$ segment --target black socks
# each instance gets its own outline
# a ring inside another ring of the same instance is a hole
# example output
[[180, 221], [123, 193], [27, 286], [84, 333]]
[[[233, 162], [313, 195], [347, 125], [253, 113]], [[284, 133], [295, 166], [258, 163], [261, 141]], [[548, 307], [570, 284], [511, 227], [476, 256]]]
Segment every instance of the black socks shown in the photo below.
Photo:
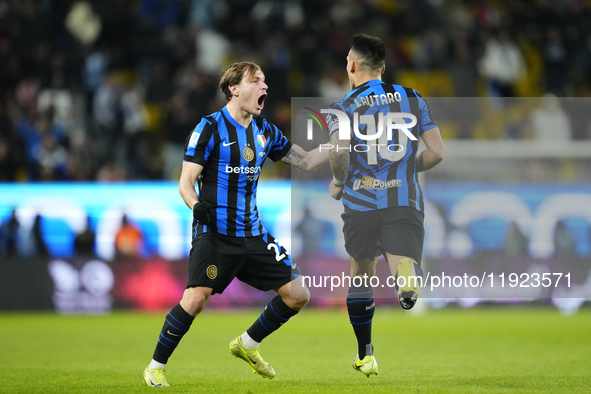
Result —
[[178, 303], [167, 315], [164, 322], [153, 357], [154, 360], [165, 365], [169, 358], [186, 332], [188, 331], [195, 317], [189, 315]]
[[287, 322], [290, 318], [299, 312], [288, 307], [283, 301], [279, 295], [278, 295], [271, 300], [259, 317], [247, 331], [248, 335], [257, 342], [261, 342], [266, 337], [279, 328], [283, 323]]
[[373, 347], [371, 344], [371, 334], [372, 324], [375, 308], [375, 302], [371, 286], [363, 286], [359, 287], [351, 286], [347, 297], [347, 307], [351, 324], [354, 330], [358, 343], [359, 360], [363, 359], [366, 355], [373, 356]]

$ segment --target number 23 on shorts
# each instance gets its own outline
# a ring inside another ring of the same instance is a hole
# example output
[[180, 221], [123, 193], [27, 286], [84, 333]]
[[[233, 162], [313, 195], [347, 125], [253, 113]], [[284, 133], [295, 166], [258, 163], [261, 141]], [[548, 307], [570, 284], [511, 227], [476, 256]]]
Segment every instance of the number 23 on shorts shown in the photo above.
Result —
[[267, 249], [270, 250], [274, 250], [275, 254], [275, 257], [276, 261], [280, 261], [284, 258], [286, 257], [286, 253], [281, 253], [280, 247], [275, 243], [270, 243], [267, 245]]

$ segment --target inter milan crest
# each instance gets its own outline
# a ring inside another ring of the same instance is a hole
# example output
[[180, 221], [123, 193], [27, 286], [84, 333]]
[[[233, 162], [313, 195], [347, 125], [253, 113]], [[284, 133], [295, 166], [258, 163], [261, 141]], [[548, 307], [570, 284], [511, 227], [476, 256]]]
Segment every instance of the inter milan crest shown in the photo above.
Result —
[[252, 149], [248, 147], [245, 147], [243, 151], [243, 156], [245, 160], [250, 161], [254, 158], [255, 155]]
[[217, 276], [217, 268], [215, 265], [211, 265], [207, 267], [206, 272], [207, 275], [209, 279], [215, 279]]

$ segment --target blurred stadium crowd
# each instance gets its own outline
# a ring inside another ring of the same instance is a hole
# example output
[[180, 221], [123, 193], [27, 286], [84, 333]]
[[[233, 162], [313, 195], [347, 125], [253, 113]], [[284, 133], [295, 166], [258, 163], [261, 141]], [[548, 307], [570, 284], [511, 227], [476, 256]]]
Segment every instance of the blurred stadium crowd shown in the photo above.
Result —
[[[345, 1], [307, 0], [0, 0], [0, 181], [104, 181], [150, 179], [173, 179], [178, 175], [185, 138], [202, 116], [219, 109], [225, 103], [216, 86], [223, 68], [234, 61], [255, 60], [265, 71], [270, 95], [263, 114], [289, 134], [291, 97], [314, 96], [343, 96], [349, 89], [344, 70], [350, 37], [359, 31], [383, 37], [388, 49], [386, 79], [416, 88], [426, 97], [440, 96], [461, 97], [492, 96], [538, 97], [549, 92], [558, 96], [591, 97], [591, 0], [349, 0]], [[266, 176], [289, 177], [289, 166], [273, 166]], [[479, 138], [468, 133], [455, 138]]]

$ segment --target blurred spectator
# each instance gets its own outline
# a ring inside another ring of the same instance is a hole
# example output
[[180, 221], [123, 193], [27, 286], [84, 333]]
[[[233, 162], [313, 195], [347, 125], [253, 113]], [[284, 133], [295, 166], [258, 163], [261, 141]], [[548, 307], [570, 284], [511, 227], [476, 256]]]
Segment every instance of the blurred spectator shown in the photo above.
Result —
[[93, 148], [92, 143], [85, 130], [78, 130], [73, 136], [70, 142], [70, 149], [68, 158], [67, 169], [68, 179], [75, 181], [87, 181], [94, 180], [97, 175], [97, 161], [94, 149]]
[[142, 257], [144, 252], [144, 238], [143, 234], [139, 228], [130, 222], [126, 214], [123, 214], [121, 225], [115, 237], [115, 241], [116, 257]]
[[225, 1], [209, 0], [191, 0], [189, 19], [190, 25], [204, 27], [210, 29], [214, 28], [219, 21], [228, 11], [228, 5]]
[[141, 178], [143, 171], [142, 163], [139, 159], [140, 140], [145, 129], [145, 123], [143, 113], [143, 107], [144, 103], [143, 99], [144, 93], [140, 85], [130, 85], [120, 91], [120, 108], [122, 116], [123, 128], [123, 133], [116, 137], [114, 146], [122, 148], [122, 150], [119, 154], [120, 161], [125, 163], [127, 172], [134, 178]]
[[477, 97], [477, 87], [478, 75], [475, 63], [475, 57], [469, 41], [469, 31], [459, 28], [454, 31], [454, 38], [451, 47], [451, 56], [452, 60], [449, 67], [449, 71], [453, 84], [454, 93], [456, 97]]
[[503, 244], [502, 249], [506, 256], [511, 257], [520, 257], [528, 255], [528, 239], [523, 233], [516, 222], [512, 221], [509, 226], [509, 230]]
[[42, 233], [42, 225], [43, 219], [41, 215], [37, 214], [34, 219], [33, 224], [28, 234], [25, 234], [22, 240], [18, 245], [20, 255], [27, 257], [46, 257], [50, 255]]
[[182, 9], [183, 2], [176, 0], [139, 0], [140, 5], [136, 16], [142, 24], [157, 32], [161, 32], [169, 26], [178, 22], [182, 14], [187, 10]]
[[196, 36], [197, 55], [198, 53], [197, 62], [200, 69], [207, 73], [219, 73], [224, 63], [227, 63], [226, 57], [230, 51], [231, 46], [226, 37], [214, 30], [206, 29], [208, 30], [201, 30]]
[[78, 1], [72, 4], [72, 7], [66, 18], [66, 27], [75, 38], [83, 44], [87, 45], [96, 41], [100, 34], [102, 25], [100, 18], [95, 14], [90, 2], [84, 1]]
[[51, 114], [54, 124], [59, 127], [67, 130], [67, 128], [72, 124], [73, 106], [74, 99], [71, 91], [64, 89], [44, 89], [39, 95], [37, 105], [39, 112]]
[[11, 151], [9, 142], [6, 137], [2, 134], [2, 130], [0, 128], [0, 182], [7, 181], [14, 181], [15, 166], [15, 162], [14, 157]]
[[443, 68], [447, 63], [447, 47], [445, 38], [440, 29], [433, 27], [427, 27], [419, 37], [417, 41], [417, 47], [415, 58], [415, 65], [418, 70], [421, 71], [435, 70]]
[[48, 133], [43, 135], [40, 148], [35, 158], [39, 168], [38, 172], [39, 176], [39, 180], [46, 181], [51, 181], [64, 180], [66, 176], [67, 152], [65, 148], [59, 145], [54, 135]]
[[30, 114], [37, 111], [37, 98], [40, 88], [38, 79], [33, 78], [25, 78], [16, 85], [15, 96], [17, 103], [24, 113]]
[[87, 222], [86, 227], [84, 231], [76, 235], [74, 243], [74, 246], [77, 256], [94, 256], [94, 248], [96, 235], [94, 231], [92, 231], [91, 220], [90, 216], [87, 216]]
[[474, 10], [473, 16], [478, 23], [482, 26], [489, 29], [493, 28], [499, 24], [500, 18], [500, 14], [498, 10], [493, 5], [491, 1], [485, 0], [478, 0], [475, 5]]
[[[96, 49], [94, 49], [89, 52], [85, 58], [83, 68], [83, 76], [85, 89], [88, 94], [87, 98], [92, 101], [94, 94], [101, 84], [106, 75], [109, 62], [107, 54], [103, 51]], [[89, 107], [92, 107], [92, 102], [89, 102]]]
[[97, 177], [97, 181], [102, 182], [110, 182], [123, 181], [127, 179], [125, 171], [118, 163], [116, 159], [111, 158], [98, 170]]
[[10, 217], [0, 225], [0, 255], [5, 256], [13, 256], [17, 255], [19, 242], [19, 234], [20, 224], [16, 216], [16, 212], [17, 211], [13, 210]]
[[566, 141], [571, 139], [572, 135], [570, 119], [564, 111], [560, 100], [553, 93], [547, 93], [541, 101], [541, 105], [533, 111], [530, 120], [533, 131], [534, 139], [542, 141]]
[[108, 155], [112, 154], [112, 150], [115, 142], [122, 133], [123, 122], [119, 99], [119, 89], [114, 75], [110, 74], [105, 77], [96, 92], [93, 102], [93, 112], [94, 120], [98, 128], [98, 134], [96, 138], [96, 145], [97, 153], [101, 159]]
[[547, 41], [544, 50], [544, 58], [546, 77], [546, 90], [553, 93], [560, 94], [564, 92], [568, 82], [568, 66], [567, 49], [563, 40], [562, 33], [558, 27], [552, 26], [547, 29]]
[[559, 220], [556, 224], [554, 235], [554, 257], [558, 259], [572, 259], [576, 256], [575, 247], [575, 241], [572, 235], [565, 224], [563, 220]]
[[[63, 148], [58, 144], [64, 139], [64, 128], [53, 124], [49, 116], [45, 114], [35, 114], [34, 116], [21, 118], [17, 126], [18, 133], [24, 144], [28, 170], [29, 179], [36, 180], [40, 179], [41, 175], [48, 175], [43, 171], [47, 166], [52, 171], [59, 167], [60, 172], [64, 164], [65, 158]], [[54, 180], [60, 179], [58, 176]], [[43, 164], [40, 160], [44, 160]]]
[[34, 248], [36, 256], [49, 256], [50, 254], [42, 234], [41, 225], [42, 217], [38, 214], [35, 218], [34, 223], [31, 234], [32, 234]]
[[188, 96], [185, 92], [179, 92], [173, 98], [171, 102], [171, 107], [165, 121], [165, 126], [167, 143], [164, 149], [164, 177], [167, 179], [178, 179], [182, 164], [182, 158], [184, 154], [185, 141], [193, 128], [195, 128], [199, 120], [196, 115], [196, 111], [189, 107]]
[[163, 104], [168, 101], [173, 93], [174, 86], [170, 83], [171, 75], [169, 64], [164, 61], [159, 61], [151, 68], [150, 83], [146, 96], [147, 101], [156, 104]]
[[479, 68], [481, 75], [488, 80], [488, 87], [491, 95], [499, 97], [510, 97], [515, 96], [515, 85], [518, 79], [525, 72], [525, 65], [522, 53], [517, 45], [510, 37], [510, 33], [505, 29], [501, 29], [494, 38], [490, 38], [486, 43], [483, 57], [480, 60]]
[[323, 75], [321, 79], [318, 86], [318, 92], [320, 96], [325, 97], [343, 97], [351, 91], [348, 80], [341, 74], [333, 71], [329, 71], [328, 74]]
[[306, 206], [304, 210], [303, 217], [300, 223], [296, 226], [295, 231], [301, 234], [303, 250], [301, 252], [305, 255], [317, 251], [321, 249], [320, 244], [321, 246], [322, 238], [326, 235], [330, 228], [329, 224], [313, 216], [308, 206]]

